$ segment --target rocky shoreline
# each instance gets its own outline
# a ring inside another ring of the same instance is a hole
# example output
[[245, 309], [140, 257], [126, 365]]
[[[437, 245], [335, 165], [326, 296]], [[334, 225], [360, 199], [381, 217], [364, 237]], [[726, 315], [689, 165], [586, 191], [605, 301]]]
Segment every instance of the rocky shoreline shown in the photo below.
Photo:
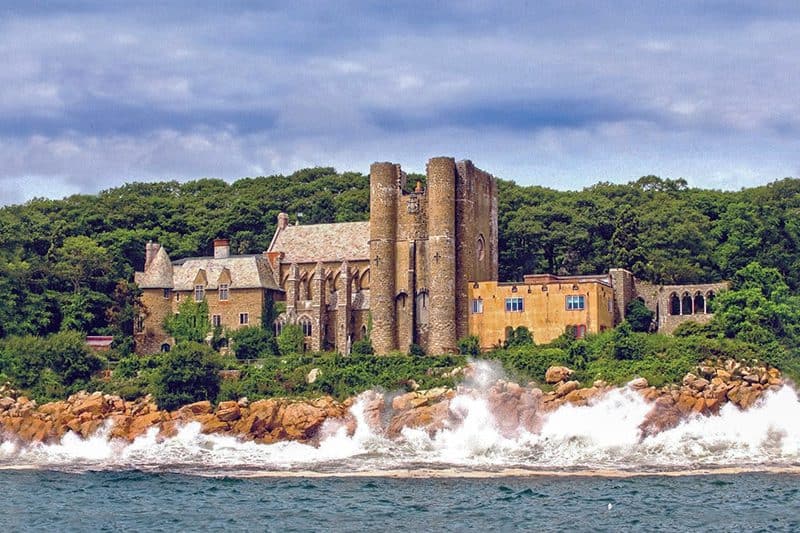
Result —
[[[307, 400], [276, 398], [250, 402], [246, 399], [222, 402], [215, 407], [208, 401], [192, 403], [174, 411], [160, 410], [149, 395], [132, 401], [98, 392], [80, 392], [64, 400], [41, 405], [5, 387], [0, 388], [0, 440], [17, 440], [27, 443], [56, 443], [69, 431], [86, 438], [108, 427], [108, 438], [132, 441], [155, 427], [161, 439], [174, 436], [181, 427], [191, 422], [200, 423], [202, 432], [233, 436], [243, 440], [266, 444], [287, 440], [315, 444], [326, 432], [324, 427], [346, 427], [351, 434], [358, 424], [349, 409], [358, 401], [363, 401], [364, 420], [373, 431], [392, 439], [400, 437], [403, 428], [422, 428], [431, 433], [459, 422], [466, 414], [452, 400], [457, 397], [471, 397], [484, 399], [492, 413], [499, 431], [510, 436], [522, 430], [536, 432], [548, 414], [566, 404], [581, 406], [592, 403], [616, 388], [598, 380], [592, 387], [581, 388], [578, 382], [570, 379], [574, 373], [566, 367], [550, 367], [545, 378], [552, 390], [546, 392], [533, 384], [522, 385], [500, 379], [485, 388], [469, 385], [474, 366], [465, 370], [467, 381], [455, 389], [442, 388], [391, 395], [372, 391], [340, 402], [328, 396]], [[751, 366], [729, 359], [705, 362], [683, 378], [682, 383], [656, 388], [640, 377], [627, 385], [653, 406], [640, 428], [643, 437], [674, 427], [688, 416], [715, 416], [724, 404], [731, 403], [742, 409], [749, 408], [768, 391], [782, 388], [784, 381], [779, 370], [763, 366]]]

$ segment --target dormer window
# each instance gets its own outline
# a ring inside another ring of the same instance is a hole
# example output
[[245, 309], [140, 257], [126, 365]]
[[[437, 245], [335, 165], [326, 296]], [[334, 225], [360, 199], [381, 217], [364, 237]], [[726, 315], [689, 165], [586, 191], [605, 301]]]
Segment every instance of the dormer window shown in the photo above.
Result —
[[229, 285], [227, 284], [220, 284], [219, 286], [219, 290], [218, 294], [220, 302], [221, 301], [227, 301], [229, 298]]
[[205, 294], [205, 287], [202, 285], [195, 285], [194, 290], [194, 301], [199, 302], [203, 301]]

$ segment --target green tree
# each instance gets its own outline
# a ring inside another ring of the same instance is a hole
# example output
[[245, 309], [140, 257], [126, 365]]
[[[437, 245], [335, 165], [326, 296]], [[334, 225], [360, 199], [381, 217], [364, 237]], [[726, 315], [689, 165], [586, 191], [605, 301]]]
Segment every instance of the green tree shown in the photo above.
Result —
[[634, 333], [632, 327], [627, 321], [623, 321], [614, 331], [612, 336], [614, 357], [619, 360], [639, 360], [643, 358], [645, 350], [641, 337]]
[[777, 269], [764, 267], [754, 261], [735, 273], [732, 280], [731, 289], [720, 294], [714, 301], [714, 321], [728, 337], [735, 337], [758, 344], [764, 344], [777, 341], [788, 347], [800, 347], [800, 298], [791, 294], [788, 286]]
[[233, 348], [238, 359], [257, 359], [269, 355], [275, 355], [277, 351], [277, 347], [272, 334], [261, 327], [257, 326], [247, 326], [239, 329], [231, 333], [230, 337], [233, 342]]
[[304, 350], [304, 339], [305, 339], [302, 328], [296, 324], [286, 324], [282, 329], [276, 340], [280, 354], [286, 356], [286, 355], [302, 353]]
[[172, 350], [162, 355], [153, 377], [153, 387], [155, 399], [161, 409], [173, 410], [186, 404], [204, 400], [215, 401], [220, 389], [220, 379], [219, 372], [221, 365], [218, 354], [205, 344], [188, 341], [178, 345]]
[[204, 342], [211, 331], [211, 325], [208, 318], [208, 305], [206, 301], [194, 302], [191, 298], [187, 298], [180, 304], [177, 314], [166, 317], [164, 324], [165, 331], [175, 339], [176, 343], [187, 342]]
[[633, 332], [648, 332], [651, 328], [655, 314], [639, 299], [634, 299], [628, 303], [625, 310], [625, 319], [630, 325]]

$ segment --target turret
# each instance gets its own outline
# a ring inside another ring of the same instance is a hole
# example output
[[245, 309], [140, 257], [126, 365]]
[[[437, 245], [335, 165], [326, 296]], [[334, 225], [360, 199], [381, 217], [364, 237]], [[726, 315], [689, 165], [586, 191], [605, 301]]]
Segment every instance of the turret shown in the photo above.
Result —
[[456, 332], [456, 311], [455, 304], [456, 294], [455, 219], [456, 171], [454, 158], [438, 157], [429, 160], [427, 168], [428, 222], [428, 239], [429, 291], [430, 305], [429, 316], [430, 330], [428, 354], [451, 353], [457, 351]]
[[384, 354], [397, 348], [394, 302], [396, 287], [395, 280], [398, 182], [400, 178], [398, 168], [392, 163], [373, 163], [370, 170], [370, 270], [371, 274], [370, 303], [373, 324], [371, 340], [376, 353]]

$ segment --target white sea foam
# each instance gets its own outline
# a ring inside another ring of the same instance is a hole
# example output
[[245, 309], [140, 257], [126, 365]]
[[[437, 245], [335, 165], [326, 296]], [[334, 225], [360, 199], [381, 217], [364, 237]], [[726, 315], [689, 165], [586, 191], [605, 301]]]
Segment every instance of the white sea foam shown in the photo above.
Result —
[[69, 432], [56, 444], [22, 446], [10, 441], [0, 443], [0, 467], [28, 466], [47, 467], [194, 469], [198, 471], [316, 471], [342, 473], [428, 468], [496, 469], [511, 468], [536, 469], [677, 470], [714, 467], [795, 467], [800, 465], [800, 404], [796, 392], [788, 387], [769, 393], [747, 412], [727, 403], [716, 417], [692, 416], [674, 428], [644, 438], [638, 429], [652, 406], [630, 389], [613, 390], [589, 406], [564, 405], [547, 416], [536, 434], [520, 429], [511, 435], [500, 430], [484, 396], [464, 393], [451, 400], [452, 421], [431, 435], [422, 429], [405, 428], [396, 441], [374, 433], [364, 419], [365, 398], [356, 402], [351, 411], [357, 422], [355, 433], [348, 435], [346, 426], [336, 421], [326, 421], [318, 446], [289, 442], [263, 445], [218, 435], [203, 435], [197, 422], [185, 425], [173, 438], [160, 438], [155, 429], [129, 443], [109, 438], [110, 425], [103, 426], [93, 437], [84, 440]]

